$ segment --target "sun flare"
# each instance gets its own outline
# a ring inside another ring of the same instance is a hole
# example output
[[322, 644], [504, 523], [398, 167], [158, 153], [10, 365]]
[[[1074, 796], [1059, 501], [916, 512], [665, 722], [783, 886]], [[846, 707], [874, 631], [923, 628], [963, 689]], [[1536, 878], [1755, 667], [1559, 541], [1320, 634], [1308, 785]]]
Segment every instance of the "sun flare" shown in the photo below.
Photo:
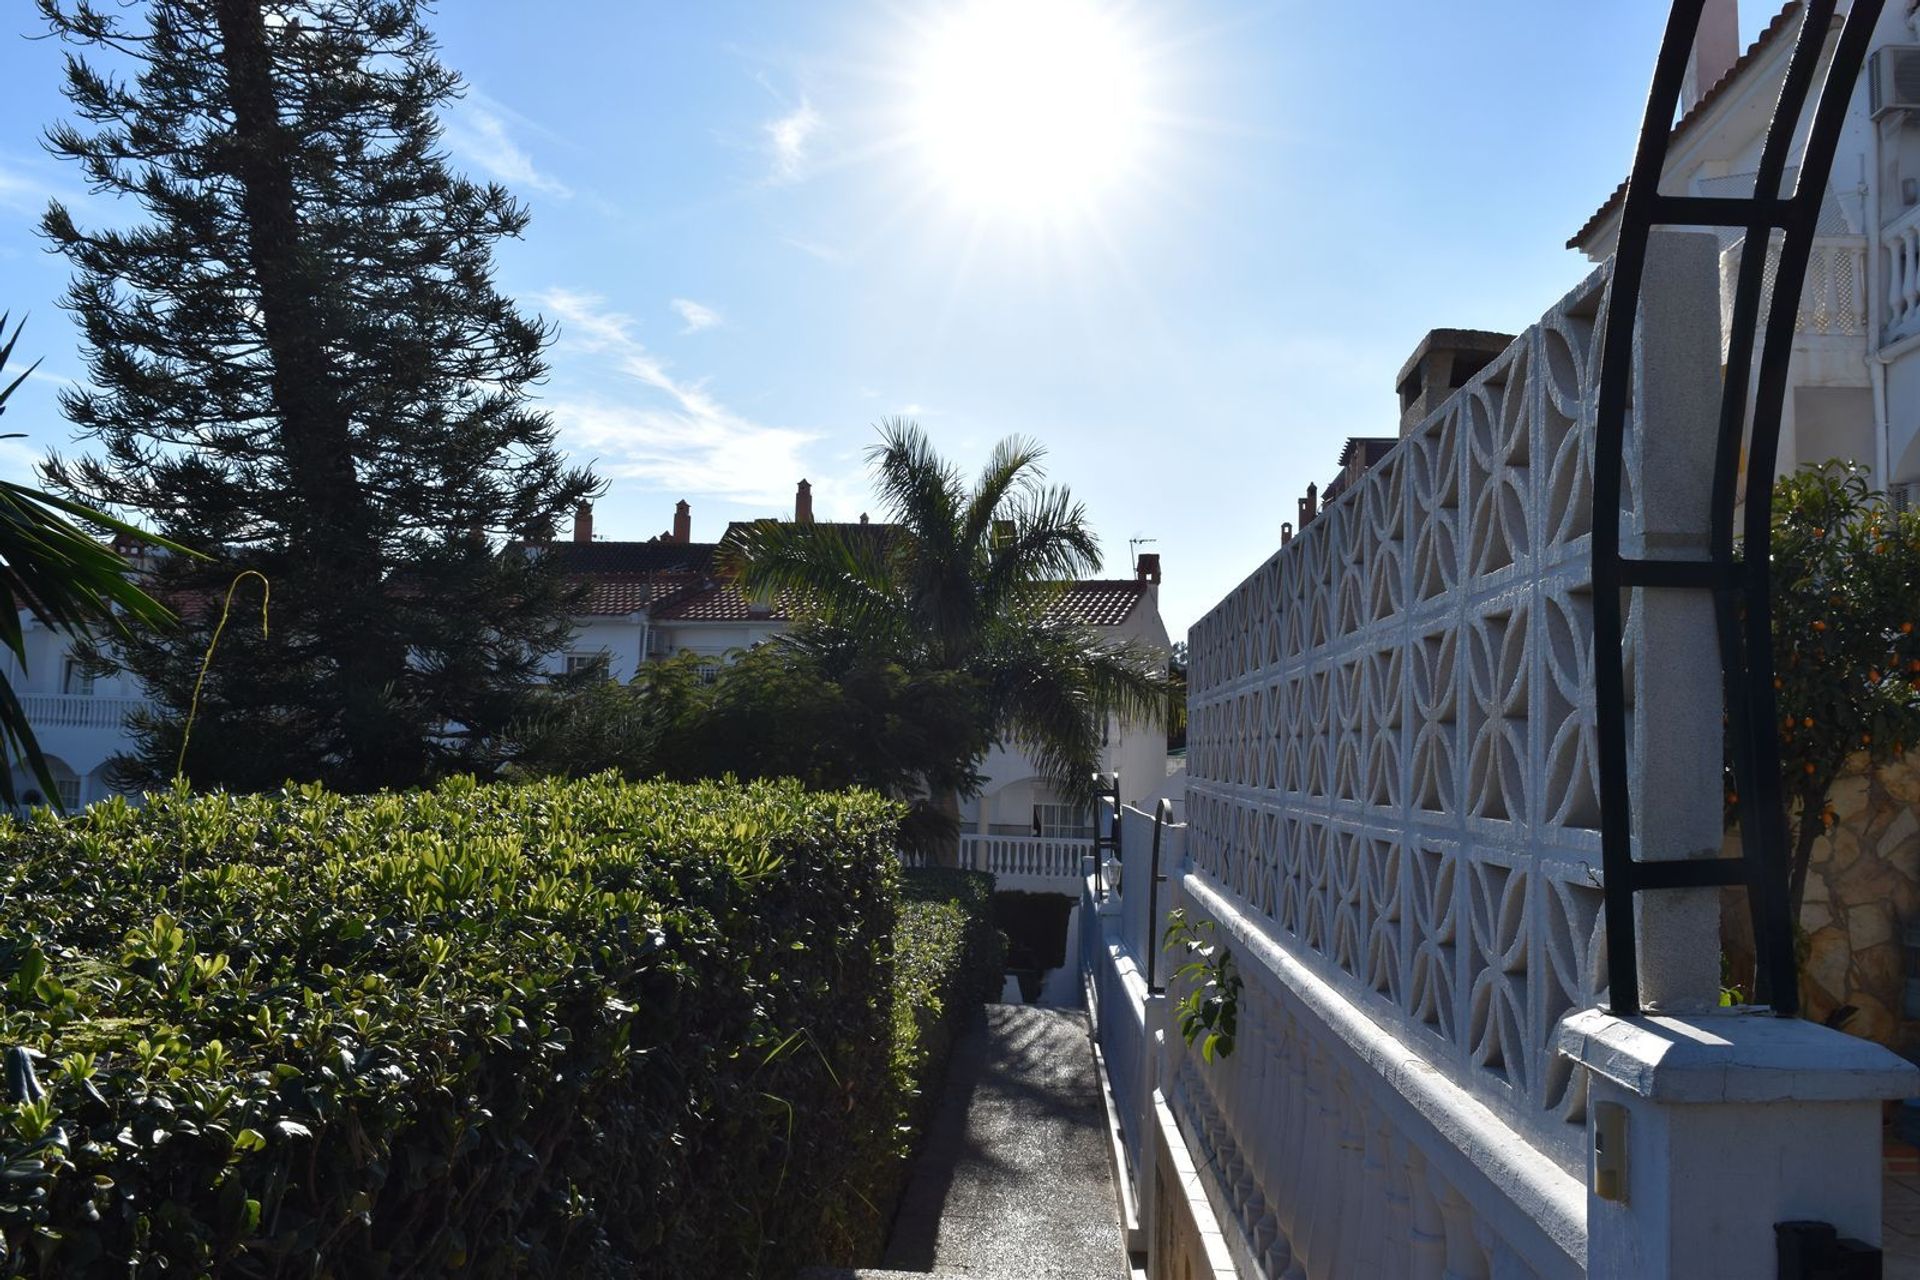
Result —
[[1140, 165], [1148, 126], [1145, 59], [1137, 40], [1113, 5], [1099, 0], [966, 0], [925, 31], [917, 65], [913, 68], [913, 138], [937, 185], [978, 214], [1027, 219], [1051, 218], [1094, 207]]

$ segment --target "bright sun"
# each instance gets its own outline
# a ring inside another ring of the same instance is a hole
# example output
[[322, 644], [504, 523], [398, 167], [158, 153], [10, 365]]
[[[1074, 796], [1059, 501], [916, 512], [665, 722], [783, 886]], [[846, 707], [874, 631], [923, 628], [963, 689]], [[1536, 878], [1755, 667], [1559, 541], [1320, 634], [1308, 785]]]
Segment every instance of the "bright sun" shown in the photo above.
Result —
[[1023, 219], [1051, 219], [1090, 209], [1139, 166], [1147, 127], [1144, 57], [1113, 5], [1096, 0], [964, 0], [928, 30], [912, 79], [914, 90], [912, 134], [937, 183], [978, 214]]

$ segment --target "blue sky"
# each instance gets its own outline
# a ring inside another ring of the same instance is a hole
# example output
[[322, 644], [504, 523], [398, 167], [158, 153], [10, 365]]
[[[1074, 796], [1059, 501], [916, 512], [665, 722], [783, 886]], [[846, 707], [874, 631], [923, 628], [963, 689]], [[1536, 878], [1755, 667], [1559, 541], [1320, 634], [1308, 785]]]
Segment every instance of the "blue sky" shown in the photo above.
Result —
[[[508, 183], [534, 210], [527, 237], [500, 252], [501, 285], [561, 328], [542, 396], [571, 452], [593, 461], [612, 487], [595, 514], [603, 536], [644, 538], [667, 528], [676, 499], [692, 502], [696, 538], [716, 538], [727, 520], [788, 512], [796, 480], [810, 478], [821, 518], [852, 518], [871, 507], [862, 457], [880, 417], [907, 413], [971, 471], [1000, 436], [1026, 433], [1047, 444], [1050, 472], [1087, 504], [1115, 577], [1127, 574], [1129, 539], [1148, 538], [1164, 560], [1163, 613], [1176, 636], [1270, 553], [1307, 482], [1327, 480], [1346, 436], [1395, 432], [1394, 372], [1429, 327], [1524, 327], [1582, 275], [1584, 263], [1562, 244], [1623, 175], [1667, 5], [1660, 0], [1299, 3], [1294, 0], [1025, 0], [1080, 5], [1119, 50], [1126, 95], [1063, 124], [1067, 146], [1116, 155], [1084, 197], [1034, 205], [1049, 172], [1011, 192], [953, 164], [954, 137], [927, 123], [929, 83], [964, 123], [1006, 101], [997, 72], [949, 56], [970, 0], [811, 0], [807, 3], [445, 0], [432, 24], [472, 91], [446, 122], [456, 164]], [[52, 396], [59, 380], [82, 372], [72, 323], [56, 306], [68, 273], [32, 230], [49, 194], [74, 202], [84, 225], [133, 213], [90, 203], [73, 172], [41, 152], [37, 130], [63, 114], [57, 45], [40, 40], [27, 4], [14, 0], [0, 46], [0, 308], [32, 315], [18, 353], [44, 362], [6, 417], [0, 474], [21, 478], [49, 447], [73, 448]], [[1749, 5], [1741, 26], [1747, 40], [1770, 13]]]

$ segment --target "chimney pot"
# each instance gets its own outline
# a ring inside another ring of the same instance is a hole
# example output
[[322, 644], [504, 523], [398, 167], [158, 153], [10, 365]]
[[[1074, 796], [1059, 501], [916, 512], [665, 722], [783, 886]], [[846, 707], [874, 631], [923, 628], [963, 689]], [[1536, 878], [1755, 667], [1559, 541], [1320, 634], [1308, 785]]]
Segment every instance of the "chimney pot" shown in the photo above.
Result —
[[573, 534], [573, 541], [577, 543], [590, 543], [593, 539], [593, 507], [591, 502], [582, 502], [576, 507]]
[[812, 523], [814, 519], [812, 504], [810, 483], [804, 478], [797, 483], [794, 520], [798, 523]]
[[690, 504], [685, 500], [681, 500], [676, 503], [671, 541], [683, 544], [690, 542], [691, 523], [690, 516]]

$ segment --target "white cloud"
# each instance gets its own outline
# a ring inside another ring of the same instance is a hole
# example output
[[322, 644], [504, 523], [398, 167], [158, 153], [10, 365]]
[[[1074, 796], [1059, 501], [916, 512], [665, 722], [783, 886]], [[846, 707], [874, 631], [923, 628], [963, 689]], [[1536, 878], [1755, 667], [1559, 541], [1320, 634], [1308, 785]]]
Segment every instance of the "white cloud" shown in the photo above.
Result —
[[85, 192], [47, 180], [31, 169], [9, 162], [0, 161], [0, 208], [29, 215], [37, 215], [44, 212], [49, 200], [57, 198], [70, 206], [84, 199]]
[[537, 170], [530, 154], [513, 137], [510, 125], [527, 123], [509, 110], [474, 90], [458, 104], [444, 123], [446, 142], [456, 156], [511, 187], [534, 190], [561, 198], [570, 198], [574, 192], [567, 185]]
[[538, 300], [544, 312], [560, 322], [562, 346], [606, 360], [613, 370], [639, 384], [639, 394], [619, 397], [591, 394], [557, 396], [547, 403], [571, 449], [598, 454], [597, 471], [606, 477], [633, 479], [677, 494], [709, 496], [775, 509], [791, 503], [795, 481], [807, 473], [800, 452], [818, 437], [802, 430], [760, 424], [726, 407], [699, 381], [681, 380], [632, 334], [632, 319], [609, 308], [601, 297], [564, 290], [551, 290]]
[[769, 121], [763, 126], [769, 140], [773, 163], [773, 181], [792, 182], [801, 178], [808, 155], [809, 144], [821, 126], [821, 116], [803, 98], [798, 107], [786, 114]]
[[800, 251], [823, 262], [836, 263], [843, 261], [847, 256], [845, 252], [832, 246], [792, 236], [783, 236], [783, 242]]
[[716, 310], [694, 301], [682, 298], [676, 298], [671, 301], [671, 306], [681, 317], [685, 325], [681, 332], [685, 334], [697, 333], [702, 330], [719, 326], [723, 323], [723, 317]]

